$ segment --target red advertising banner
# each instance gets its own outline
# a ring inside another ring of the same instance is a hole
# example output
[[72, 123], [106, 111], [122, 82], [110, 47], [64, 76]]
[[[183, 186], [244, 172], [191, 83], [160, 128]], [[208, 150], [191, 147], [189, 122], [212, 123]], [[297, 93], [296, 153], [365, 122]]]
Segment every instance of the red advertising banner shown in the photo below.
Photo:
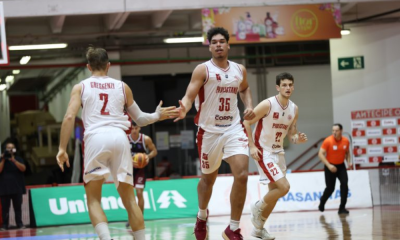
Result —
[[355, 111], [351, 112], [351, 119], [353, 120], [360, 119], [377, 118], [396, 117], [400, 117], [400, 108], [395, 108], [391, 109], [377, 109], [371, 110]]
[[397, 146], [387, 146], [389, 147], [384, 147], [384, 153], [397, 153]]
[[369, 162], [372, 163], [379, 163], [383, 161], [383, 157], [377, 156], [373, 157], [369, 157]]
[[369, 127], [373, 127], [380, 126], [380, 121], [378, 120], [374, 120], [370, 121], [367, 121], [367, 126]]
[[205, 43], [207, 43], [207, 31], [213, 27], [222, 27], [228, 30], [231, 36], [229, 44], [237, 44], [261, 42], [274, 42], [295, 41], [318, 40], [334, 38], [341, 38], [340, 29], [341, 31], [341, 14], [339, 2], [332, 4], [289, 5], [273, 6], [245, 7], [223, 8], [212, 8], [202, 9], [202, 13], [203, 35], [205, 39]]
[[356, 130], [358, 129], [352, 131], [352, 136], [355, 137], [365, 136], [365, 130]]
[[356, 156], [362, 155], [366, 154], [366, 149], [364, 148], [354, 148], [353, 150], [353, 154]]
[[396, 128], [386, 128], [388, 129], [383, 129], [383, 135], [395, 135], [396, 133]]
[[368, 139], [368, 145], [380, 145], [381, 143], [381, 139], [379, 138], [374, 138], [372, 139]]

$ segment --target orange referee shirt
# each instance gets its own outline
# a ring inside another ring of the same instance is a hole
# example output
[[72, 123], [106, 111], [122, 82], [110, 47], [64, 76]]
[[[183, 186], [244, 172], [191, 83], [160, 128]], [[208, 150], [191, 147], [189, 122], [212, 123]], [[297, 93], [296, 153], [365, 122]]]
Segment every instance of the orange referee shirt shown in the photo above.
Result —
[[345, 160], [346, 153], [349, 149], [349, 141], [346, 137], [342, 136], [341, 140], [337, 141], [334, 137], [335, 136], [331, 135], [324, 140], [321, 147], [323, 149], [326, 151], [326, 157], [329, 162], [329, 163], [339, 165], [337, 164], [342, 164]]

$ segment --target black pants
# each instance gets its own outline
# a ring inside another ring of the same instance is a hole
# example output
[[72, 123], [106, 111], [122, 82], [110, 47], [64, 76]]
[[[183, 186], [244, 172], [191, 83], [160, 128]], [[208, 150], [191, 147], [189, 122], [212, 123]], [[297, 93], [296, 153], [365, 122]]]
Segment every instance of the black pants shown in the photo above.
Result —
[[338, 165], [334, 165], [337, 169], [337, 173], [332, 173], [326, 166], [324, 167], [325, 175], [325, 179], [326, 187], [322, 196], [320, 200], [320, 206], [324, 206], [329, 197], [331, 196], [334, 191], [335, 188], [336, 178], [338, 178], [340, 182], [341, 201], [339, 209], [344, 209], [347, 202], [348, 190], [348, 177], [346, 168], [344, 163]]
[[22, 209], [22, 203], [23, 195], [21, 194], [13, 194], [15, 195], [11, 195], [1, 196], [2, 213], [3, 225], [4, 229], [9, 227], [9, 215], [11, 203], [12, 200], [12, 202], [14, 210], [17, 227], [21, 227], [23, 226], [22, 219], [22, 212], [21, 207]]

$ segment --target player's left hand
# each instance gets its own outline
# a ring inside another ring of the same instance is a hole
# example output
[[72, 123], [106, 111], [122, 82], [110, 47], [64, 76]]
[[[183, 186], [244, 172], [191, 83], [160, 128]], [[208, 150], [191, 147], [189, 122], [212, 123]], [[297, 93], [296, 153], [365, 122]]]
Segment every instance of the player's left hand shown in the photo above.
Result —
[[162, 120], [176, 118], [178, 115], [178, 111], [175, 106], [166, 107], [162, 107], [163, 102], [161, 100], [160, 102], [156, 109], [156, 112], [159, 113], [160, 117], [159, 119], [160, 121]]
[[145, 156], [146, 166], [149, 162], [149, 155], [145, 154]]
[[66, 163], [66, 165], [69, 169], [70, 166], [69, 159], [68, 155], [65, 150], [59, 150], [59, 151], [56, 157], [57, 158], [57, 162], [59, 166], [62, 171], [63, 173], [64, 171], [64, 163]]
[[299, 132], [298, 134], [298, 138], [297, 143], [304, 143], [308, 141], [308, 139], [305, 133], [303, 133]]
[[255, 114], [253, 110], [254, 109], [248, 108], [244, 111], [244, 117], [243, 115], [244, 120], [252, 120], [255, 116]]

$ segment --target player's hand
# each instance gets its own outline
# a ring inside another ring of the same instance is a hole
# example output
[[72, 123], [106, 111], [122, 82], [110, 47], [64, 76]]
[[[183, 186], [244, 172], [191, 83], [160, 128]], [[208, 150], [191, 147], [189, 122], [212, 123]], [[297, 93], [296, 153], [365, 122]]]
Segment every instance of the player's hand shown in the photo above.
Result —
[[175, 119], [174, 122], [176, 122], [180, 120], [185, 118], [186, 114], [186, 108], [182, 102], [183, 101], [179, 100], [180, 107], [176, 109], [178, 110], [178, 115]]
[[336, 173], [337, 172], [337, 168], [333, 165], [331, 163], [328, 167], [328, 168], [332, 173]]
[[149, 155], [145, 154], [145, 158], [146, 166], [149, 162]]
[[255, 114], [253, 110], [254, 109], [248, 108], [244, 111], [244, 117], [243, 115], [244, 120], [252, 120], [255, 116]]
[[299, 132], [298, 135], [297, 143], [304, 143], [308, 141], [308, 139], [305, 133], [303, 133]]
[[178, 116], [178, 112], [175, 106], [166, 107], [162, 107], [163, 102], [161, 100], [158, 106], [157, 105], [156, 111], [159, 115], [160, 116], [159, 120], [162, 121], [162, 120], [174, 118]]
[[253, 159], [258, 160], [256, 161], [260, 161], [261, 160], [259, 156], [263, 153], [258, 149], [258, 148], [254, 146], [255, 147], [250, 147], [250, 153]]
[[59, 151], [56, 157], [57, 158], [57, 162], [63, 173], [64, 171], [64, 163], [66, 163], [66, 165], [69, 169], [70, 165], [68, 155], [65, 151], [66, 150], [59, 150]]

